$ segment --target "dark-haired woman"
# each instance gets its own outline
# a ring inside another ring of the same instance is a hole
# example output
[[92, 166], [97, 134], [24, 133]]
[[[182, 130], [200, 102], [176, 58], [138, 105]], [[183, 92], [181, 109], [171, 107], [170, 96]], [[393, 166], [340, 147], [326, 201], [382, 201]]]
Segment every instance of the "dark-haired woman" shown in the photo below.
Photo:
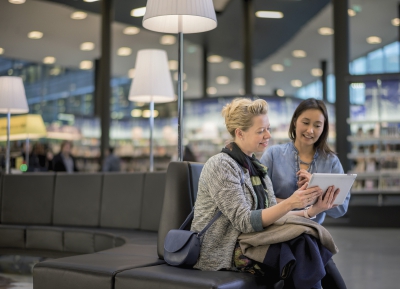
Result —
[[[329, 131], [329, 120], [327, 110], [323, 101], [310, 98], [301, 102], [293, 114], [289, 129], [290, 142], [284, 144], [272, 146], [264, 153], [260, 161], [268, 168], [268, 175], [273, 183], [274, 191], [278, 203], [283, 200], [291, 196], [293, 192], [310, 180], [312, 173], [336, 173], [343, 174], [343, 168], [337, 156], [329, 147], [327, 143]], [[350, 191], [345, 200], [344, 204], [335, 207], [332, 202], [328, 200], [328, 194], [320, 196], [317, 201], [318, 205], [310, 206], [306, 211], [309, 217], [320, 224], [324, 221], [326, 214], [334, 218], [342, 217], [346, 212], [348, 207], [350, 196]], [[322, 281], [323, 288], [345, 288], [344, 283], [337, 271], [336, 267], [332, 261], [330, 261], [331, 274], [327, 268], [327, 276]], [[332, 200], [334, 200], [339, 192], [337, 189]], [[333, 276], [335, 280], [330, 280]]]

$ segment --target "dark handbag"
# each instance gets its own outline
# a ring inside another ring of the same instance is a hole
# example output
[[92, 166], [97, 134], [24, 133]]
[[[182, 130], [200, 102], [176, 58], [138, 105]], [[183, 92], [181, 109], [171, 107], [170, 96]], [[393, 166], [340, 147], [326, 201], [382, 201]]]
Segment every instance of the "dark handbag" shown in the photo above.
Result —
[[[201, 238], [210, 226], [221, 216], [222, 212], [218, 210], [213, 218], [202, 231], [198, 233], [196, 232], [184, 230], [186, 227], [192, 220], [194, 216], [194, 208], [179, 229], [174, 229], [169, 231], [165, 239], [164, 244], [164, 259], [168, 264], [173, 266], [192, 267], [196, 264], [200, 253], [201, 245]], [[244, 181], [244, 175], [242, 167], [239, 165], [242, 170], [241, 179], [241, 184], [243, 187]]]

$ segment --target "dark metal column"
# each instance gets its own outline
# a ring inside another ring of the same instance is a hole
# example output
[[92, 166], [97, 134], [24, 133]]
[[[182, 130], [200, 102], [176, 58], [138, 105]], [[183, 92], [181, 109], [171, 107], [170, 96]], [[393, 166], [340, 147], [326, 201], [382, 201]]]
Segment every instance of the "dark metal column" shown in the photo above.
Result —
[[208, 55], [208, 51], [207, 36], [204, 36], [203, 49], [203, 57], [202, 61], [203, 61], [202, 73], [203, 87], [202, 86], [203, 94], [203, 98], [207, 98], [208, 96], [207, 92], [208, 84], [208, 63], [207, 59]]
[[253, 42], [254, 16], [253, 0], [243, 0], [243, 11], [244, 27], [243, 31], [244, 47], [244, 87], [246, 96], [253, 96], [253, 72], [252, 74]]
[[349, 31], [348, 8], [348, 0], [333, 0], [334, 38], [334, 67], [336, 82], [336, 101], [335, 105], [336, 117], [336, 149], [345, 173], [350, 169], [350, 162], [347, 157], [347, 155], [350, 151], [350, 145], [347, 140], [347, 136], [350, 135], [350, 127], [347, 123], [347, 118], [349, 118], [350, 105], [349, 98], [349, 87], [346, 78], [349, 73]]
[[328, 101], [327, 96], [327, 62], [326, 60], [322, 60], [320, 64], [320, 66], [322, 73], [321, 77], [322, 87], [322, 93], [323, 101], [326, 102]]
[[97, 90], [96, 96], [99, 97], [100, 105], [101, 140], [100, 146], [101, 154], [101, 164], [104, 159], [104, 152], [108, 149], [109, 145], [110, 117], [110, 104], [111, 90], [110, 86], [111, 74], [111, 49], [112, 39], [111, 26], [114, 15], [114, 9], [113, 0], [103, 0], [101, 3], [101, 11], [102, 15], [101, 26], [101, 57], [99, 63]]

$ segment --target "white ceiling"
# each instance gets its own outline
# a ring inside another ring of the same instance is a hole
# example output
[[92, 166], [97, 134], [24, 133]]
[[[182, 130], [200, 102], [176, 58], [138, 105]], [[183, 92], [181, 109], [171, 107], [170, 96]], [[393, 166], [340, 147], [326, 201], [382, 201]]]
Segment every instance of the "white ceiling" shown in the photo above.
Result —
[[[69, 67], [78, 67], [81, 60], [94, 60], [100, 56], [100, 15], [88, 13], [88, 17], [83, 20], [70, 20], [70, 15], [75, 9], [46, 1], [30, 0], [21, 5], [10, 4], [7, 0], [0, 0], [0, 45], [4, 50], [4, 57], [41, 62], [44, 57], [53, 55], [57, 59], [56, 64]], [[255, 94], [270, 95], [276, 87], [283, 89], [287, 95], [293, 95], [296, 89], [290, 86], [291, 79], [300, 79], [304, 85], [317, 79], [310, 74], [310, 69], [319, 67], [321, 59], [328, 60], [328, 67], [331, 72], [333, 65], [332, 58], [333, 36], [320, 36], [317, 31], [322, 26], [333, 27], [332, 20], [332, 6], [330, 4], [311, 20], [301, 29], [299, 33], [277, 52], [256, 66], [254, 70], [254, 77], [263, 77], [268, 81], [265, 87], [255, 87]], [[350, 20], [351, 60], [358, 57], [385, 44], [391, 43], [397, 39], [398, 28], [391, 25], [391, 19], [397, 17], [398, 5], [397, 0], [350, 0], [350, 6], [359, 5], [362, 11]], [[134, 67], [137, 50], [148, 48], [155, 48], [167, 50], [169, 59], [177, 59], [177, 45], [166, 46], [159, 44], [159, 40], [162, 35], [142, 29], [139, 34], [131, 36], [124, 35], [122, 31], [127, 25], [115, 22], [112, 27], [113, 40], [112, 47], [112, 67], [113, 75], [126, 76], [129, 69]], [[230, 70], [229, 65], [230, 59], [224, 59], [223, 63], [209, 65], [209, 85], [217, 88], [218, 92], [215, 96], [224, 95], [237, 95], [242, 88], [243, 70]], [[185, 42], [185, 55], [184, 70], [187, 75], [188, 89], [185, 93], [185, 97], [190, 98], [202, 97], [201, 85], [202, 53], [200, 46]], [[283, 64], [285, 59], [291, 62], [290, 67], [286, 67], [284, 72], [271, 72], [270, 65], [278, 63]], [[88, 41], [94, 42], [96, 46], [95, 50], [88, 52], [79, 51], [80, 43]], [[123, 46], [132, 47], [132, 55], [125, 57], [116, 55], [117, 49]], [[27, 33], [33, 30], [44, 32], [44, 37], [39, 40], [32, 40], [27, 38]], [[293, 58], [290, 52], [295, 49], [304, 49], [307, 53], [307, 57], [302, 59]], [[367, 44], [365, 39], [369, 36], [380, 36], [383, 41], [381, 45], [375, 45]], [[222, 75], [230, 77], [229, 85], [219, 85], [215, 83], [215, 78]]]

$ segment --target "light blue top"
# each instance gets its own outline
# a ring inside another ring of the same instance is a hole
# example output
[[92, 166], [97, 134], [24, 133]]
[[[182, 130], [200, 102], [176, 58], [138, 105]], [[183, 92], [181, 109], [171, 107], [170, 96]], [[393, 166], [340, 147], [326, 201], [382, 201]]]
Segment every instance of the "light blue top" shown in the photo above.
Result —
[[[261, 163], [268, 167], [268, 175], [272, 181], [274, 193], [277, 198], [285, 199], [289, 197], [298, 189], [297, 184], [298, 178], [296, 174], [300, 170], [298, 152], [292, 141], [284, 144], [272, 146], [265, 151], [261, 159]], [[331, 153], [326, 156], [318, 151], [314, 155], [309, 171], [311, 173], [344, 173], [342, 166], [337, 156]], [[350, 198], [350, 192], [349, 192], [344, 202], [344, 204], [321, 213], [317, 215], [315, 221], [321, 224], [324, 220], [326, 214], [334, 218], [342, 217], [347, 211]]]

